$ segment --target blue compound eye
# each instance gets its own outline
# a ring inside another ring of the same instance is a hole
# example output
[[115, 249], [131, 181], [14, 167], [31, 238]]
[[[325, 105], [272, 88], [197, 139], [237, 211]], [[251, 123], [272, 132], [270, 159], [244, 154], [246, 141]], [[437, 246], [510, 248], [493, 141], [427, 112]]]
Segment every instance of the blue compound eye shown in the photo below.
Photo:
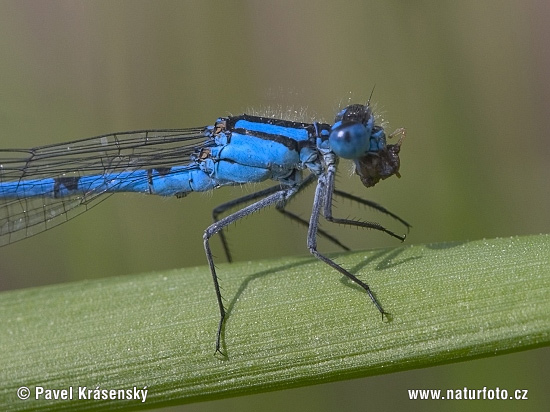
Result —
[[342, 125], [332, 130], [329, 136], [329, 141], [332, 151], [338, 156], [347, 159], [356, 159], [364, 155], [369, 148], [369, 139], [367, 127], [359, 123], [351, 123]]

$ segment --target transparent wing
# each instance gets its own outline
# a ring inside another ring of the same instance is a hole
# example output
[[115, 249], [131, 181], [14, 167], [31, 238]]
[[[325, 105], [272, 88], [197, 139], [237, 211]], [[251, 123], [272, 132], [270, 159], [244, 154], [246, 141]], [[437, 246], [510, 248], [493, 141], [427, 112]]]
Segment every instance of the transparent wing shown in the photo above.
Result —
[[[139, 131], [110, 134], [58, 144], [38, 147], [31, 149], [14, 149], [0, 150], [0, 246], [10, 244], [54, 227], [88, 210], [111, 195], [103, 190], [96, 190], [80, 195], [58, 198], [47, 196], [21, 197], [13, 194], [14, 183], [31, 180], [79, 177], [87, 175], [97, 175], [125, 173], [125, 180], [132, 179], [132, 172], [145, 169], [166, 168], [190, 163], [190, 156], [195, 150], [207, 145], [210, 140], [207, 136], [205, 128], [154, 130]], [[145, 179], [142, 174], [134, 179]], [[11, 189], [8, 195], [8, 185]]]

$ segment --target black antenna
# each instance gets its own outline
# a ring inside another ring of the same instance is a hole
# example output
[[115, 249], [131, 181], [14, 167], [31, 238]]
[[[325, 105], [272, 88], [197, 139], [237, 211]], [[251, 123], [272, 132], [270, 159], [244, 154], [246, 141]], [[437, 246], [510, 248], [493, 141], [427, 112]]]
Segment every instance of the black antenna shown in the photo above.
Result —
[[370, 107], [370, 102], [375, 88], [375, 84], [373, 87], [370, 95], [366, 105], [368, 107]]

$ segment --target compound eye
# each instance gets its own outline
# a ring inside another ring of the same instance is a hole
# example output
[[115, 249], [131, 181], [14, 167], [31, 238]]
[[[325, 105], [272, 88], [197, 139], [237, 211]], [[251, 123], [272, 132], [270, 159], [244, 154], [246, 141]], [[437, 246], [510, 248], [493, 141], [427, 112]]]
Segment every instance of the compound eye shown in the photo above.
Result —
[[330, 147], [337, 156], [347, 159], [355, 159], [364, 155], [367, 151], [369, 147], [369, 134], [367, 129], [363, 124], [357, 123], [349, 123], [347, 124], [343, 124], [331, 131], [329, 138]]

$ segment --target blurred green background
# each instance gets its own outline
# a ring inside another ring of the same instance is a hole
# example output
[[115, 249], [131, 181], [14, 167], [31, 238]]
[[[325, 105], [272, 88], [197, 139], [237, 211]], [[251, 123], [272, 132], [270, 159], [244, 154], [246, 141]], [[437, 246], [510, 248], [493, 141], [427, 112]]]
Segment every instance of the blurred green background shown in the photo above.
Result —
[[[28, 147], [126, 130], [210, 125], [218, 116], [270, 109], [307, 111], [306, 118], [331, 122], [338, 109], [350, 101], [365, 102], [375, 85], [373, 100], [392, 130], [404, 126], [409, 131], [402, 149], [402, 179], [393, 178], [366, 192], [357, 178], [350, 178], [347, 164], [340, 166], [339, 188], [375, 200], [413, 224], [407, 244], [455, 241], [550, 232], [548, 169], [550, 158], [550, 81], [550, 4], [545, 1], [384, 1], [199, 1], [0, 1], [0, 119], [2, 148]], [[46, 233], [0, 249], [0, 291], [90, 278], [137, 273], [206, 264], [201, 240], [214, 206], [259, 187], [228, 188], [179, 200], [133, 195], [115, 196], [81, 217]], [[181, 411], [240, 410], [405, 410], [517, 410], [543, 410], [548, 404], [550, 350], [539, 350], [403, 373], [173, 408]], [[231, 226], [228, 234], [235, 260], [250, 260], [305, 253], [305, 231], [269, 210]], [[406, 388], [466, 388], [528, 389], [530, 401], [446, 402], [408, 401]], [[330, 227], [330, 231], [355, 249], [399, 246], [395, 240], [378, 233]], [[402, 227], [342, 201], [337, 213], [380, 221], [399, 232]], [[292, 203], [291, 209], [308, 217], [312, 192], [308, 192]], [[219, 263], [224, 261], [218, 240], [212, 244]], [[320, 242], [321, 250], [337, 251], [331, 244]]]

